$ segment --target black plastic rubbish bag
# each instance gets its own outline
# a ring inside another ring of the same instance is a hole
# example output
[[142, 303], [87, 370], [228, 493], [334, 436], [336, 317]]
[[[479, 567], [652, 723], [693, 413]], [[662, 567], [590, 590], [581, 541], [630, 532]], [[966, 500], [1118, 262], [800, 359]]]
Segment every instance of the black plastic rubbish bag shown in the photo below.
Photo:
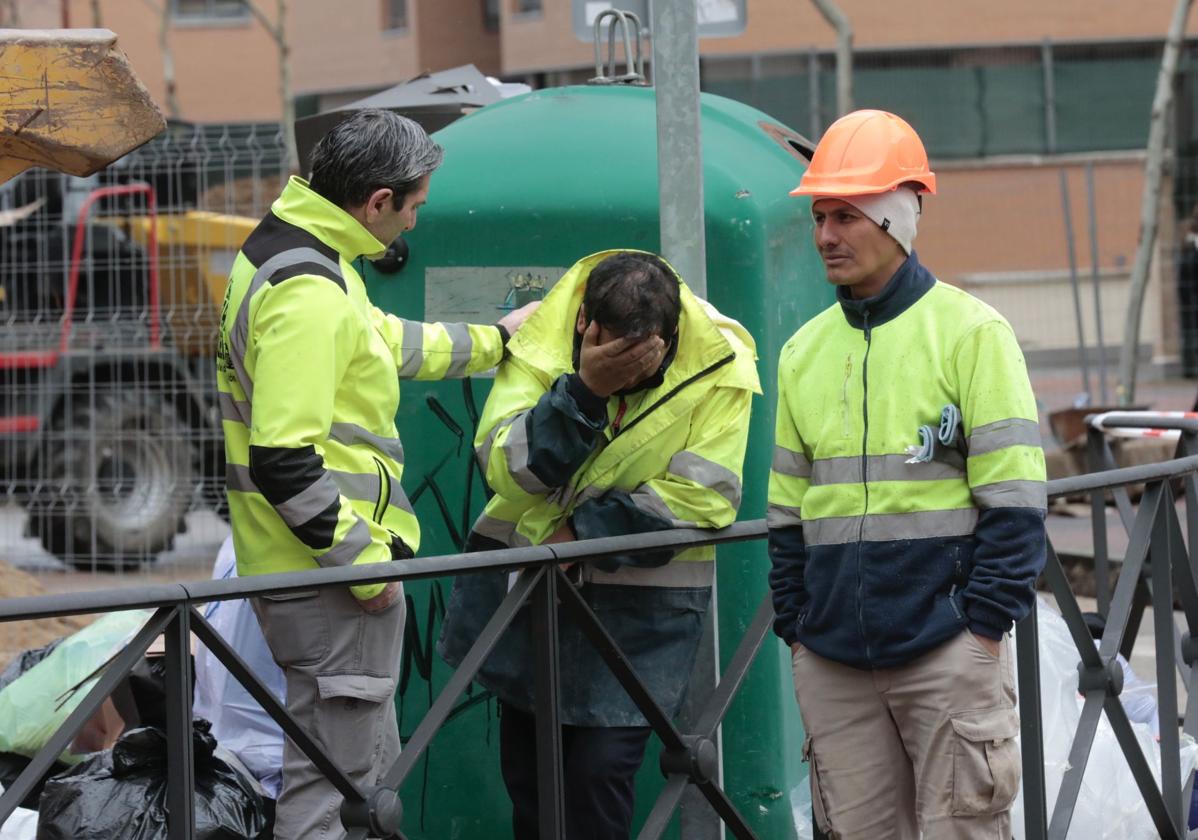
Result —
[[[153, 727], [143, 727], [123, 734], [111, 750], [95, 754], [63, 774], [47, 781], [40, 801], [39, 840], [167, 840], [167, 742], [165, 732]], [[216, 746], [207, 721], [197, 720], [194, 725], [195, 840], [257, 840], [271, 835], [265, 802], [248, 777], [213, 753]]]

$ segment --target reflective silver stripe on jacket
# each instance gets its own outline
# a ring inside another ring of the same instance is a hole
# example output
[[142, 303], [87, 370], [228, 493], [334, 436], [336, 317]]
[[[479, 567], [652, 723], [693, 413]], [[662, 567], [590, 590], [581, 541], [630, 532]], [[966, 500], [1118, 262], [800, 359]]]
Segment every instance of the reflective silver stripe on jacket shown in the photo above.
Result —
[[499, 542], [506, 546], [513, 546], [516, 533], [516, 523], [492, 517], [483, 512], [478, 518], [471, 529], [479, 535]]
[[864, 516], [831, 517], [805, 520], [802, 527], [806, 545], [824, 545], [854, 543], [860, 539], [867, 542], [922, 539], [972, 535], [976, 527], [978, 511], [975, 507], [961, 509], [891, 514], [871, 514]]
[[465, 376], [473, 351], [473, 340], [466, 324], [460, 323], [442, 323], [451, 341], [451, 360], [445, 374], [446, 378], [460, 378]]
[[295, 529], [312, 519], [339, 501], [340, 493], [332, 477], [326, 472], [306, 488], [283, 502], [274, 506], [279, 515], [288, 526]]
[[224, 391], [218, 391], [218, 404], [221, 420], [238, 423], [250, 427], [252, 418], [251, 405], [248, 401], [237, 400], [230, 394]]
[[771, 469], [776, 473], [802, 479], [810, 479], [812, 474], [812, 464], [803, 454], [779, 445], [775, 445]]
[[590, 584], [603, 585], [621, 585], [666, 588], [698, 588], [711, 586], [714, 579], [714, 561], [709, 560], [697, 561], [673, 560], [665, 565], [654, 568], [641, 568], [629, 566], [621, 566], [611, 573], [602, 571], [589, 563], [583, 566], [582, 579]]
[[[328, 470], [329, 474], [335, 482], [342, 495], [351, 500], [375, 503], [384, 496], [377, 472], [365, 473], [355, 473], [338, 470]], [[399, 481], [388, 474], [390, 494], [388, 504], [412, 514], [413, 510]]]
[[485, 473], [488, 466], [494, 443], [501, 431], [514, 423], [518, 420], [523, 421], [526, 415], [524, 411], [503, 419], [492, 429], [483, 442], [476, 450], [479, 463]]
[[703, 457], [691, 451], [683, 450], [672, 456], [667, 468], [668, 473], [696, 483], [719, 494], [734, 508], [739, 508], [742, 492], [741, 482], [736, 473], [724, 466]]
[[402, 378], [413, 378], [419, 373], [423, 365], [424, 345], [423, 323], [399, 318], [402, 326], [399, 375]]
[[773, 529], [800, 526], [804, 523], [801, 516], [801, 509], [797, 507], [770, 503], [767, 509], [767, 527]]
[[261, 493], [251, 477], [249, 467], [244, 465], [226, 464], [226, 483], [227, 489], [239, 492]]
[[628, 495], [634, 505], [642, 510], [666, 520], [670, 522], [673, 527], [697, 527], [697, 523], [693, 521], [680, 519], [655, 490], [647, 483]]
[[[914, 464], [907, 463], [911, 456], [903, 455], [882, 455], [866, 456], [866, 466], [870, 482], [890, 481], [909, 481], [963, 479], [965, 475], [963, 460], [957, 465], [936, 461]], [[862, 482], [862, 458], [856, 455], [815, 460], [811, 474], [812, 486], [822, 486], [842, 484], [858, 484]]]
[[971, 457], [985, 454], [1013, 446], [1025, 446], [1042, 447], [1042, 439], [1037, 421], [1018, 418], [1011, 418], [998, 421], [975, 428], [970, 435], [968, 452]]
[[342, 540], [328, 551], [314, 559], [322, 567], [344, 566], [352, 564], [362, 552], [366, 550], [371, 544], [371, 537], [369, 527], [364, 519], [358, 518]]
[[304, 263], [317, 263], [329, 269], [339, 276], [343, 276], [339, 263], [330, 259], [315, 249], [302, 247], [281, 252], [266, 260], [255, 272], [243, 297], [229, 336], [231, 360], [239, 379], [239, 383], [248, 397], [252, 400], [253, 384], [245, 368], [245, 356], [248, 345], [249, 311], [252, 299], [264, 283], [277, 272], [289, 266]]
[[508, 472], [517, 485], [530, 495], [540, 495], [548, 493], [551, 488], [540, 480], [532, 471], [530, 467], [529, 441], [527, 431], [527, 422], [515, 422], [501, 447], [506, 459]]
[[1006, 480], [971, 488], [975, 503], [982, 509], [1002, 508], [1006, 507], [1047, 509], [1046, 483], [1038, 480]]
[[404, 464], [404, 453], [402, 443], [398, 437], [385, 437], [372, 432], [359, 425], [345, 422], [335, 422], [330, 425], [329, 437], [333, 440], [347, 446], [364, 443], [372, 447], [398, 464]]

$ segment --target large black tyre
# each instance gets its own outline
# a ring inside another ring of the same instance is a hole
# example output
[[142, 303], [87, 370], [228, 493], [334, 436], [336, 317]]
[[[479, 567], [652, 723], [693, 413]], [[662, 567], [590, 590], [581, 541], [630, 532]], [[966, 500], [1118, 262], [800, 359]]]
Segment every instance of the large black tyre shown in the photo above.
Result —
[[28, 504], [31, 534], [39, 539], [46, 550], [75, 568], [106, 570], [130, 569], [155, 560], [158, 553], [171, 548], [196, 491], [196, 456], [189, 429], [161, 393], [116, 383], [76, 392], [57, 415], [41, 451], [36, 469], [37, 487]]

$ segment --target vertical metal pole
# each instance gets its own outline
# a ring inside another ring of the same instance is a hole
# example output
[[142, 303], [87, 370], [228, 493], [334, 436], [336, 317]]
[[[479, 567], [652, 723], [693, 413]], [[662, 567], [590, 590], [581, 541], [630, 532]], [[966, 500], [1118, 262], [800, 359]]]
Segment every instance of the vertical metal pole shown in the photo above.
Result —
[[818, 52], [813, 47], [808, 54], [808, 80], [810, 137], [811, 141], [818, 141], [822, 133], [821, 96], [821, 80], [820, 75], [821, 71]]
[[1050, 154], [1055, 154], [1057, 150], [1057, 140], [1055, 102], [1055, 83], [1052, 45], [1051, 40], [1046, 38], [1043, 43], [1041, 51], [1044, 93], [1046, 151]]
[[1164, 493], [1153, 527], [1150, 549], [1154, 632], [1156, 653], [1158, 709], [1161, 726], [1160, 738], [1161, 790], [1167, 812], [1174, 826], [1184, 826], [1182, 808], [1178, 726], [1177, 673], [1174, 662], [1175, 628], [1173, 620], [1173, 608], [1172, 563], [1183, 559], [1173, 557], [1170, 536], [1169, 517], [1177, 515], [1167, 479], [1164, 483]]
[[1046, 797], [1043, 744], [1043, 727], [1039, 675], [1038, 620], [1037, 606], [1016, 627], [1016, 649], [1023, 775], [1024, 809], [1024, 827], [1026, 840], [1045, 840], [1047, 836], [1047, 801]]
[[195, 834], [193, 741], [192, 730], [192, 668], [190, 646], [190, 614], [186, 605], [181, 605], [166, 628], [165, 637], [166, 674], [165, 679], [167, 741], [167, 800], [169, 840], [192, 840]]
[[1093, 162], [1086, 164], [1086, 182], [1092, 281], [1094, 302], [1094, 313], [1096, 330], [1099, 388], [1100, 397], [1102, 405], [1108, 405], [1107, 375], [1102, 310], [1096, 213], [1096, 199]]
[[559, 649], [557, 591], [557, 576], [552, 566], [544, 571], [533, 595], [532, 614], [532, 632], [534, 641], [536, 706], [535, 710], [539, 830], [541, 840], [561, 840], [565, 837], [563, 761], [560, 720]]
[[[1098, 612], [1105, 618], [1109, 613], [1111, 597], [1109, 582], [1109, 556], [1106, 514], [1106, 493], [1102, 491], [1095, 491], [1090, 494], [1095, 583]], [[1087, 445], [1088, 467], [1091, 472], [1097, 472], [1104, 469], [1103, 458], [1104, 434], [1100, 429], [1087, 428]]]
[[661, 250], [696, 295], [705, 299], [707, 295], [702, 152], [700, 115], [697, 4], [692, 0], [653, 0], [651, 7], [653, 46], [653, 74], [656, 91]]
[[[694, 294], [701, 298], [707, 298], [706, 256], [697, 7], [695, 0], [651, 0], [654, 79], [656, 94], [661, 248], [663, 254], [678, 270]], [[712, 812], [695, 802], [692, 808], [683, 808], [684, 819], [692, 812], [704, 826], [719, 825], [719, 821], [704, 817]], [[693, 833], [702, 829], [692, 819], [688, 829]], [[754, 81], [759, 74], [759, 65], [755, 60], [752, 66]], [[701, 649], [699, 657], [716, 655]]]
[[[714, 590], [712, 602], [703, 620], [703, 628], [695, 663], [692, 669], [684, 703], [678, 720], [681, 730], [688, 732], [695, 732], [718, 683], [720, 671], [717, 618], [718, 606]], [[681, 797], [679, 808], [680, 836], [692, 840], [717, 840], [725, 835], [725, 826], [698, 787], [688, 784]], [[723, 786], [722, 745], [722, 731], [718, 727], [714, 738], [719, 761], [715, 781]]]
[[1069, 264], [1070, 279], [1075, 313], [1079, 360], [1083, 382], [1083, 389], [1089, 404], [1092, 393], [1084, 329], [1084, 324], [1078, 276], [1074, 233], [1072, 219], [1067, 173], [1062, 168], [1059, 172], [1063, 219], [1065, 230]]

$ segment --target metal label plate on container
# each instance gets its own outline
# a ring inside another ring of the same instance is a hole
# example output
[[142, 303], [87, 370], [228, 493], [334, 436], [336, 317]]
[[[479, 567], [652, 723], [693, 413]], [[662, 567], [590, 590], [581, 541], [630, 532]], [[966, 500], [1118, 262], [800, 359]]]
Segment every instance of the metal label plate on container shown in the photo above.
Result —
[[568, 269], [563, 267], [527, 266], [487, 266], [483, 267], [428, 267], [425, 272], [425, 321], [462, 322], [488, 324], [499, 320], [504, 314], [529, 302], [541, 299]]

